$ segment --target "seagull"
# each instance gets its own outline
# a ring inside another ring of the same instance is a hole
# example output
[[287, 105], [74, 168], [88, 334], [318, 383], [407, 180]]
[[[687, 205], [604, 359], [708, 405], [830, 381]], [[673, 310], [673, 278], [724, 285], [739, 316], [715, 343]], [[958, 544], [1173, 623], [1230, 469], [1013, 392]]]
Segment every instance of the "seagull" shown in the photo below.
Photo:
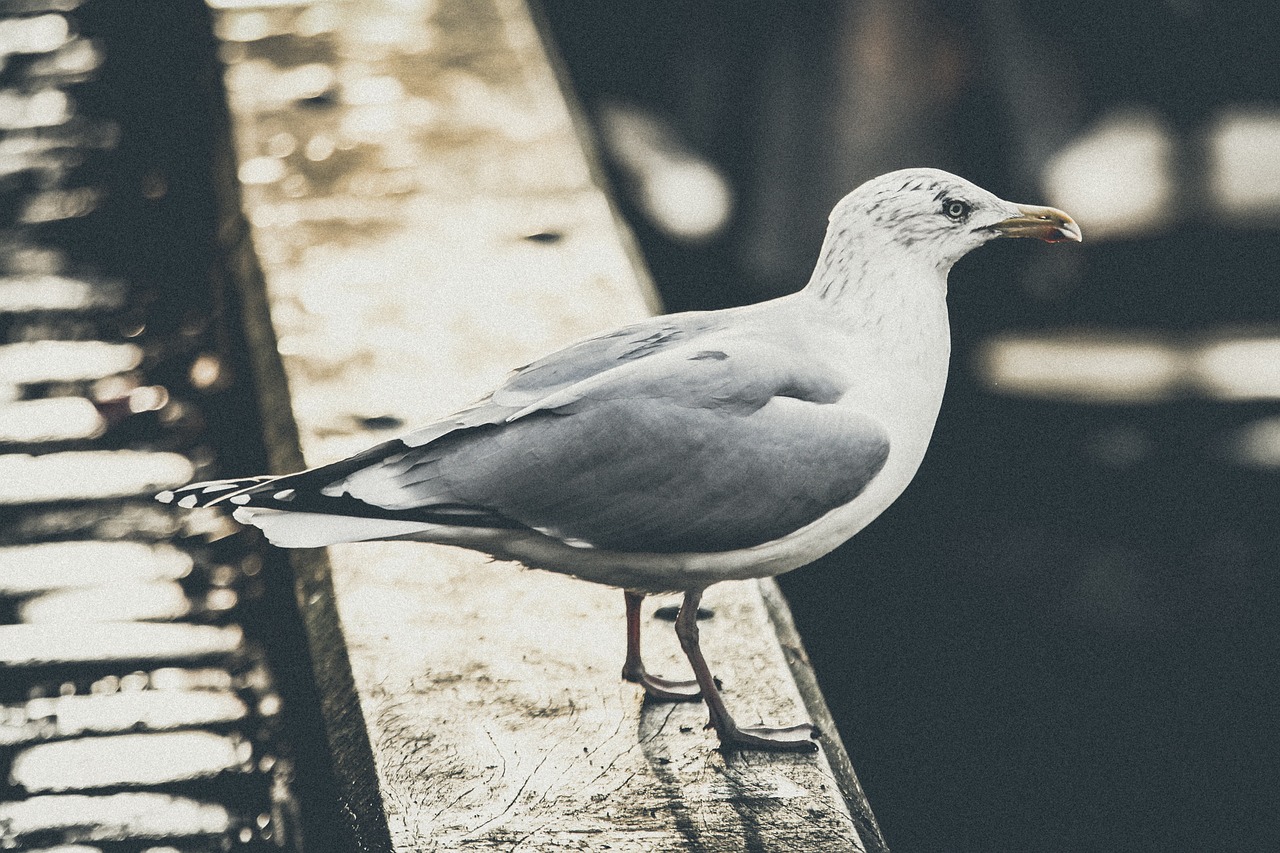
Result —
[[[371, 540], [413, 540], [451, 545], [624, 590], [627, 644], [622, 676], [657, 701], [704, 700], [722, 749], [816, 750], [817, 729], [808, 723], [782, 728], [738, 725], [729, 712], [699, 644], [698, 607], [705, 589], [718, 582], [775, 576], [810, 563], [858, 533], [904, 491], [925, 455], [943, 397], [951, 346], [946, 300], [948, 272], [963, 255], [997, 237], [1034, 237], [1048, 242], [1081, 241], [1079, 226], [1060, 209], [1013, 204], [945, 171], [919, 168], [887, 173], [858, 187], [835, 205], [814, 272], [806, 287], [787, 296], [743, 307], [658, 316], [581, 341], [514, 371], [475, 405], [343, 460], [297, 473], [198, 483], [156, 497], [184, 508], [230, 504], [238, 521], [258, 527], [277, 547], [298, 548]], [[649, 675], [640, 654], [640, 605], [648, 593], [684, 593], [674, 629], [695, 676], [690, 682]]]

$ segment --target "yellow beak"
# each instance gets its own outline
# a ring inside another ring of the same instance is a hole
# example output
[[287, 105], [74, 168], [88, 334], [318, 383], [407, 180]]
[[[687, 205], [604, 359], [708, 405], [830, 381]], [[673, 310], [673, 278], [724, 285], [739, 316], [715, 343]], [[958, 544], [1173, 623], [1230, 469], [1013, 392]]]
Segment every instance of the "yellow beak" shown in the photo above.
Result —
[[989, 227], [1003, 237], [1035, 237], [1047, 242], [1082, 241], [1082, 235], [1078, 224], [1066, 213], [1055, 208], [1024, 205], [1016, 205], [1019, 215], [1004, 220]]

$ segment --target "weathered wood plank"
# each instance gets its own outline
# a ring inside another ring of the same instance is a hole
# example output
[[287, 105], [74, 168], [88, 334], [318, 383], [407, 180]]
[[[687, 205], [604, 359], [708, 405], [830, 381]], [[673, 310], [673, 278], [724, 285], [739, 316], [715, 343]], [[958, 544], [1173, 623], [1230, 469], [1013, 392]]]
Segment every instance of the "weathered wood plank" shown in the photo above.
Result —
[[[419, 8], [374, 2], [251, 7], [237, 1], [218, 11], [249, 219], [263, 264], [304, 454], [312, 465], [338, 458], [388, 435], [372, 426], [417, 424], [467, 403], [516, 365], [585, 335], [649, 313], [653, 295], [593, 171], [541, 41], [522, 2], [444, 0]], [[830, 721], [823, 752], [813, 756], [719, 753], [702, 704], [651, 704], [618, 677], [624, 651], [622, 594], [548, 573], [527, 571], [455, 549], [399, 542], [332, 547], [329, 571], [311, 559], [303, 575], [311, 629], [332, 644], [339, 618], [346, 652], [326, 665], [351, 668], [321, 679], [359, 708], [329, 703], [331, 732], [343, 739], [364, 719], [376, 777], [346, 804], [356, 822], [385, 822], [395, 850], [875, 850], [883, 848], [864, 800], [850, 813], [844, 798], [861, 795]], [[703, 640], [739, 722], [790, 723], [809, 715], [774, 625], [782, 627], [794, 667], [807, 664], [774, 588], [768, 607], [756, 584], [725, 584], [709, 590]], [[651, 615], [666, 600], [645, 604], [646, 656], [654, 671], [686, 673], [670, 624]], [[380, 833], [354, 832], [361, 847], [381, 849]], [[825, 713], [811, 676], [806, 686], [812, 709]]]

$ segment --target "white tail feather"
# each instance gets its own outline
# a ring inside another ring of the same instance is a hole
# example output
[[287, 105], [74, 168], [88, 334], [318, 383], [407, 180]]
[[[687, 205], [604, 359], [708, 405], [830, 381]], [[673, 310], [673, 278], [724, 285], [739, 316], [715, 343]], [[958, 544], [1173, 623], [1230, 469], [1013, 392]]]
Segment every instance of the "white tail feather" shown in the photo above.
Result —
[[285, 548], [299, 548], [320, 547], [341, 543], [388, 539], [424, 532], [440, 526], [422, 522], [364, 518], [314, 513], [290, 512], [241, 506], [232, 513], [237, 521], [259, 527], [274, 546]]

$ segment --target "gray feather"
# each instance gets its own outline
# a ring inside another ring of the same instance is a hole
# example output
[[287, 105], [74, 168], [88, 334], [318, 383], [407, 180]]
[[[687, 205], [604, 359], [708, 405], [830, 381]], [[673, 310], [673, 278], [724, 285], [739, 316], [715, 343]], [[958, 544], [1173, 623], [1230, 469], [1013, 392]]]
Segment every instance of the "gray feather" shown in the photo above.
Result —
[[[836, 378], [793, 354], [709, 328], [668, 323], [629, 327], [628, 333], [590, 341], [526, 368], [473, 412], [484, 411], [490, 422], [442, 431], [426, 443], [345, 476], [340, 487], [355, 498], [391, 510], [442, 504], [475, 506], [563, 539], [612, 550], [662, 552], [733, 550], [787, 535], [857, 496], [880, 469], [888, 453], [888, 437], [877, 422], [833, 405], [841, 390]], [[497, 416], [523, 403], [522, 407], [501, 420]]]

